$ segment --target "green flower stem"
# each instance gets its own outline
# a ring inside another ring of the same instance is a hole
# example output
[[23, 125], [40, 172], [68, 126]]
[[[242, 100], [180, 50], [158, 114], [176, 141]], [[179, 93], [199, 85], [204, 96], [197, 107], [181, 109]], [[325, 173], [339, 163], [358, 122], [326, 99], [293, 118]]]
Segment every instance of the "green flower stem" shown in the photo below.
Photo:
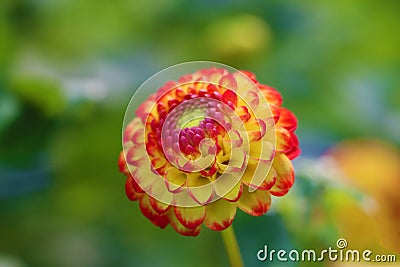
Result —
[[221, 232], [225, 247], [229, 258], [230, 264], [231, 267], [244, 267], [240, 252], [236, 237], [235, 236], [234, 230], [232, 224], [231, 226]]

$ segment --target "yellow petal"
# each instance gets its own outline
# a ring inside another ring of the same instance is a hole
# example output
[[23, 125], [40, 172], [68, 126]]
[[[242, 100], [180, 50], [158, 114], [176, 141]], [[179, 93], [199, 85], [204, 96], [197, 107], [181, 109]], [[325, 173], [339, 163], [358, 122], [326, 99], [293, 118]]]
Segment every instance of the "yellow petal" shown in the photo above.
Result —
[[273, 168], [275, 169], [276, 173], [276, 182], [270, 191], [272, 195], [277, 196], [282, 196], [286, 194], [292, 186], [294, 182], [294, 169], [292, 163], [285, 154], [278, 153], [275, 157], [273, 163]]
[[273, 159], [275, 155], [275, 149], [274, 145], [270, 141], [262, 139], [261, 141], [255, 142], [250, 143], [250, 147], [249, 162], [253, 163], [261, 161], [264, 162], [271, 162]]
[[139, 118], [135, 118], [129, 123], [124, 131], [123, 140], [124, 145], [128, 145], [131, 141], [134, 144], [140, 144], [144, 143], [144, 126], [142, 122]]
[[244, 173], [242, 178], [242, 182], [250, 188], [250, 191], [254, 191], [255, 189], [268, 190], [272, 188], [276, 181], [276, 172], [274, 168], [271, 168], [271, 163], [265, 163], [259, 162], [259, 164], [248, 164], [248, 165]]
[[267, 212], [269, 209], [271, 202], [271, 197], [269, 192], [267, 191], [261, 190], [257, 190], [253, 192], [249, 192], [248, 187], [244, 186], [242, 195], [237, 203], [238, 208], [247, 213], [254, 216], [260, 216]]
[[174, 167], [171, 167], [167, 169], [165, 174], [166, 182], [167, 187], [170, 192], [177, 192], [181, 191], [183, 186], [185, 183], [187, 179], [187, 175], [181, 171]]
[[251, 142], [257, 141], [259, 140], [265, 135], [266, 131], [266, 125], [264, 121], [252, 118], [245, 124], [246, 132], [247, 130], [248, 141]]
[[247, 162], [247, 156], [245, 152], [240, 148], [238, 149], [234, 149], [231, 151], [230, 158], [228, 166], [228, 171], [233, 171], [237, 172], [243, 170]]
[[148, 163], [147, 165], [145, 164], [141, 167], [136, 168], [134, 175], [135, 180], [140, 187], [144, 190], [149, 191], [153, 183], [157, 181], [160, 177], [151, 171], [153, 170], [150, 169], [150, 164], [149, 163], [145, 161], [144, 163]]
[[163, 177], [159, 176], [157, 179], [146, 192], [153, 197], [164, 204], [165, 205], [169, 205], [173, 204], [174, 193], [172, 193], [169, 191], [165, 181]]
[[188, 192], [191, 197], [198, 203], [202, 205], [209, 203], [212, 199], [213, 191], [213, 186], [209, 179], [200, 175], [199, 173], [191, 173], [193, 174], [189, 174], [187, 186]]
[[214, 230], [220, 231], [225, 229], [231, 225], [236, 213], [236, 203], [227, 201], [223, 199], [220, 199], [206, 206], [206, 218], [204, 223], [209, 229]]
[[157, 213], [162, 214], [166, 212], [170, 206], [170, 205], [164, 203], [159, 201], [156, 199], [152, 197], [150, 197], [150, 204], [151, 206]]
[[236, 202], [241, 196], [243, 188], [243, 186], [241, 182], [238, 182], [228, 193], [223, 196], [224, 199], [232, 202]]
[[189, 228], [184, 226], [177, 218], [175, 212], [171, 209], [169, 213], [169, 217], [170, 223], [174, 230], [180, 234], [186, 236], [196, 236], [200, 233], [201, 227], [201, 225], [196, 226], [198, 227], [193, 228]]
[[226, 200], [235, 202], [239, 198], [241, 193], [242, 187], [240, 180], [240, 173], [224, 173], [214, 182], [213, 187], [214, 185], [214, 190], [217, 196], [225, 198]]
[[204, 206], [192, 207], [183, 207], [175, 206], [174, 209], [175, 214], [180, 223], [184, 226], [188, 228], [192, 228], [192, 229], [200, 225], [201, 225], [205, 218], [205, 208]]
[[140, 209], [144, 216], [146, 216], [152, 223], [161, 228], [165, 228], [168, 224], [169, 223], [168, 216], [166, 215], [157, 213], [152, 207], [150, 203], [150, 198], [148, 195], [144, 194], [143, 193], [143, 197], [139, 200], [139, 205]]

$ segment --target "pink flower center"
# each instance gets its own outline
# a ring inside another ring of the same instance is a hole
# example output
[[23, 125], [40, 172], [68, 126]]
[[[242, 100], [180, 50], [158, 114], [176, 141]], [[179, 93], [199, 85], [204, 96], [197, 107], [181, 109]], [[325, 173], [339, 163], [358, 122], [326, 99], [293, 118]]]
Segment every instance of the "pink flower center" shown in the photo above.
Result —
[[190, 155], [195, 159], [201, 155], [200, 147], [201, 143], [205, 138], [209, 138], [214, 140], [217, 147], [217, 151], [219, 151], [218, 140], [218, 135], [223, 135], [225, 131], [219, 124], [219, 123], [209, 118], [206, 118], [200, 122], [198, 126], [187, 127], [179, 131], [179, 148], [181, 152], [188, 156]]

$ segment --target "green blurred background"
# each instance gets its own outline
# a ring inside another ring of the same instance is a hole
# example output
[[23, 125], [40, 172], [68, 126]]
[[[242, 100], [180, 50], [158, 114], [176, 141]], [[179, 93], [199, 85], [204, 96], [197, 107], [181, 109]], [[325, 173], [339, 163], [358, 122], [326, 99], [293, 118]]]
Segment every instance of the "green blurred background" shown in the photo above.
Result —
[[[130, 203], [124, 193], [124, 176], [118, 172], [117, 160], [121, 145], [121, 131], [124, 112], [133, 93], [149, 76], [170, 65], [193, 60], [212, 60], [256, 73], [260, 81], [278, 88], [284, 99], [284, 105], [295, 113], [299, 121], [298, 135], [303, 153], [295, 162], [297, 181], [289, 195], [281, 199], [274, 198], [271, 213], [255, 218], [238, 211], [234, 224], [246, 266], [345, 266], [344, 263], [299, 263], [257, 262], [256, 253], [266, 244], [272, 248], [298, 249], [334, 247], [339, 236], [346, 236], [350, 246], [358, 244], [386, 254], [400, 253], [400, 217], [395, 211], [400, 210], [399, 198], [386, 199], [385, 187], [374, 195], [373, 189], [389, 176], [388, 188], [400, 188], [399, 160], [388, 167], [383, 160], [371, 168], [370, 186], [351, 186], [336, 177], [337, 168], [327, 164], [327, 151], [346, 140], [351, 145], [359, 138], [367, 138], [361, 147], [368, 148], [370, 141], [379, 139], [377, 147], [390, 159], [398, 160], [400, 140], [400, 2], [367, 0], [341, 1], [251, 1], [115, 0], [2, 0], [0, 4], [0, 267], [49, 266], [68, 267], [141, 266], [229, 266], [219, 233], [204, 228], [197, 238], [181, 237], [169, 227], [163, 230], [156, 228], [140, 213], [137, 203]], [[367, 222], [376, 226], [370, 202], [381, 204], [377, 210], [393, 210], [379, 217], [386, 219], [385, 230], [393, 235], [389, 245]], [[376, 153], [362, 150], [348, 168], [358, 170], [366, 167], [362, 155]]]

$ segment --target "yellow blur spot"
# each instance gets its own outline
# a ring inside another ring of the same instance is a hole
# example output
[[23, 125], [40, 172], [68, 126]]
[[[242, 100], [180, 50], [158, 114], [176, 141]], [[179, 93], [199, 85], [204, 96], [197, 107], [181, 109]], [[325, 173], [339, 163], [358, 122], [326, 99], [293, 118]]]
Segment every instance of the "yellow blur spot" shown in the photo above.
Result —
[[269, 25], [262, 19], [253, 15], [244, 14], [218, 20], [209, 26], [204, 39], [208, 44], [212, 53], [219, 57], [224, 58], [235, 57], [233, 58], [251, 56], [261, 52], [267, 49], [268, 45], [271, 41], [272, 34]]

